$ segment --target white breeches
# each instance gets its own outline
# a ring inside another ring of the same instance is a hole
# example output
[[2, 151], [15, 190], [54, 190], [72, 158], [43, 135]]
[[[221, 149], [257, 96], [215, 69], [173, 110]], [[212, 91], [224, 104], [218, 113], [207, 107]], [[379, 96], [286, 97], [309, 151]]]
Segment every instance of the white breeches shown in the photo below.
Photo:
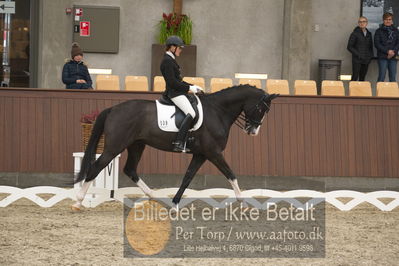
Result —
[[172, 98], [171, 99], [173, 103], [185, 113], [185, 115], [190, 114], [193, 119], [195, 118], [195, 112], [189, 101], [185, 95], [182, 95]]

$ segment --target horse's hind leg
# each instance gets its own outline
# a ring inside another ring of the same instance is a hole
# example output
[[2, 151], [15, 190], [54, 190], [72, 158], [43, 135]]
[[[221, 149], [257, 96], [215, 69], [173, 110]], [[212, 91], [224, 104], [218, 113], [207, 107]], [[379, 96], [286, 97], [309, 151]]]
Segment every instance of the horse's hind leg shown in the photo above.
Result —
[[101, 171], [103, 169], [120, 153], [111, 152], [107, 151], [106, 147], [103, 153], [93, 164], [90, 168], [86, 178], [80, 190], [77, 194], [77, 201], [72, 207], [73, 210], [79, 210], [82, 206], [82, 201], [83, 201], [88, 190], [90, 186], [93, 181]]
[[150, 198], [154, 198], [153, 190], [148, 187], [144, 182], [137, 174], [137, 167], [140, 160], [143, 152], [145, 148], [145, 144], [144, 144], [140, 142], [136, 142], [134, 143], [128, 147], [128, 156], [124, 169], [124, 173], [132, 179], [144, 193], [150, 197]]
[[239, 189], [238, 183], [236, 177], [225, 160], [222, 154], [217, 154], [209, 158], [209, 159], [226, 177], [229, 181], [235, 193], [237, 200], [242, 201], [243, 201], [240, 188]]

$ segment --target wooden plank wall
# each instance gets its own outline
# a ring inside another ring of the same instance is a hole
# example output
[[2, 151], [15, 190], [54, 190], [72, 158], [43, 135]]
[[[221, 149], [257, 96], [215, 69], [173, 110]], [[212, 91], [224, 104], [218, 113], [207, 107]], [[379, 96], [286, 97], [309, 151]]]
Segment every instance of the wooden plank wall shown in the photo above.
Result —
[[[240, 175], [305, 176], [342, 176], [399, 177], [399, 99], [379, 98], [331, 97], [313, 96], [281, 96], [273, 102], [272, 109], [266, 118], [258, 136], [252, 138], [233, 125], [225, 156], [235, 173]], [[0, 172], [45, 172], [64, 173], [73, 171], [73, 152], [81, 151], [81, 134], [80, 121], [81, 114], [106, 108], [128, 99], [156, 99], [160, 95], [155, 93], [81, 91], [33, 89], [6, 89], [0, 88]], [[147, 174], [184, 174], [191, 156], [158, 151], [147, 147], [139, 167], [139, 172]], [[220, 174], [216, 168], [207, 163], [199, 171], [203, 174]], [[123, 154], [121, 164], [123, 168], [125, 158]]]

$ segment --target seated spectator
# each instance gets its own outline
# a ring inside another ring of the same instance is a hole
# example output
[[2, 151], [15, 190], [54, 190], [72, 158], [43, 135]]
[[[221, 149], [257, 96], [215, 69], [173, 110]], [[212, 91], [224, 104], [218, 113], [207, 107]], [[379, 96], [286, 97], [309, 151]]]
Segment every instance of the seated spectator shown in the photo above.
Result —
[[72, 59], [67, 62], [66, 63], [63, 68], [62, 76], [62, 80], [65, 85], [66, 83], [66, 89], [92, 89], [92, 81], [87, 67], [82, 60], [83, 58], [83, 51], [77, 43], [72, 43], [71, 56]]

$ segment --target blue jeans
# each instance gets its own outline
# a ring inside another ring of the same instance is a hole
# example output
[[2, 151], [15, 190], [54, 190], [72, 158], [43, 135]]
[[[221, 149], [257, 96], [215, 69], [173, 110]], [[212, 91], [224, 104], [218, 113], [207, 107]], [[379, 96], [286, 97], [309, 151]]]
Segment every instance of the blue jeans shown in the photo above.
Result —
[[378, 82], [385, 81], [385, 78], [387, 69], [388, 67], [389, 81], [391, 82], [395, 82], [396, 80], [397, 65], [397, 61], [395, 58], [391, 59], [388, 59], [378, 58], [378, 65], [379, 69]]

